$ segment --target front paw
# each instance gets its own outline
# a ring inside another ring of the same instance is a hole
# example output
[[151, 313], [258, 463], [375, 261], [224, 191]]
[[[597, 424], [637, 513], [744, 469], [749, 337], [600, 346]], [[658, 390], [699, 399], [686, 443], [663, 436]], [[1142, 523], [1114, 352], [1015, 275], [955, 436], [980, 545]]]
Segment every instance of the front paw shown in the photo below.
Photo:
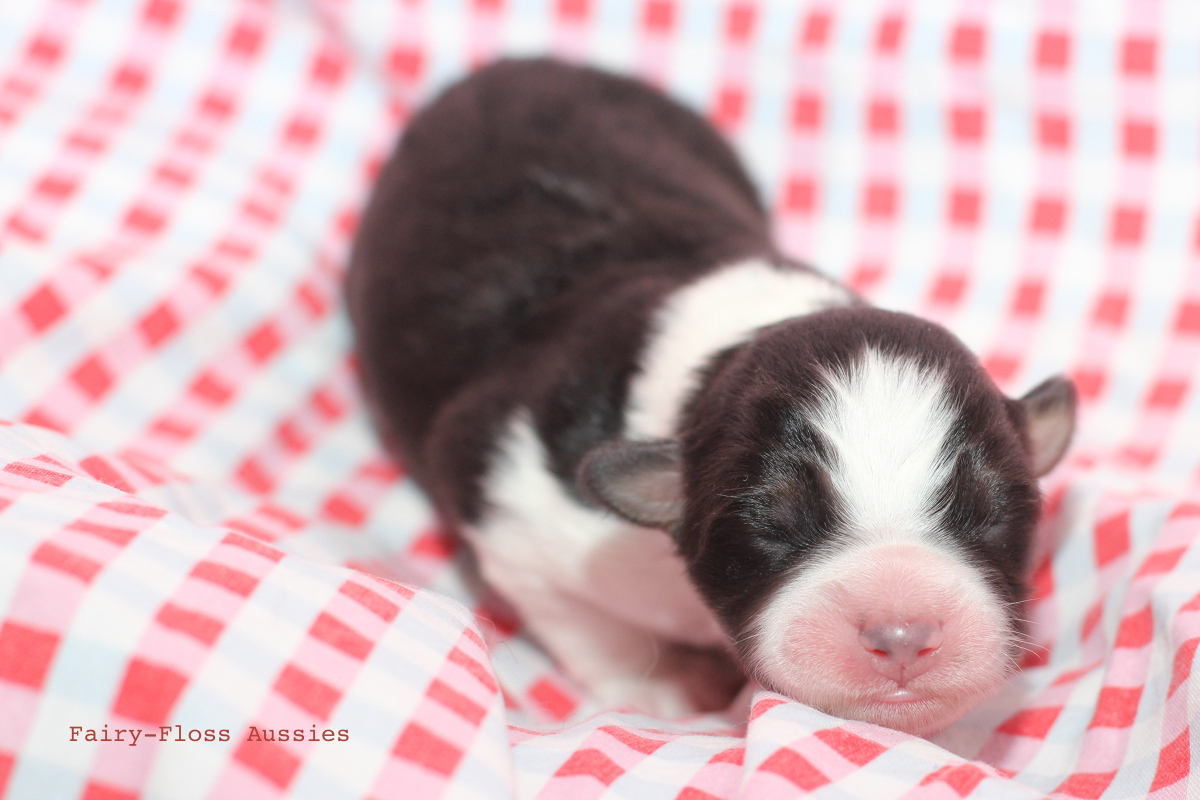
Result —
[[669, 719], [725, 710], [729, 707], [747, 681], [730, 657], [722, 651], [671, 644], [663, 648], [657, 661], [648, 674], [637, 676], [615, 676], [592, 684], [592, 695], [606, 706], [636, 710], [652, 716]]

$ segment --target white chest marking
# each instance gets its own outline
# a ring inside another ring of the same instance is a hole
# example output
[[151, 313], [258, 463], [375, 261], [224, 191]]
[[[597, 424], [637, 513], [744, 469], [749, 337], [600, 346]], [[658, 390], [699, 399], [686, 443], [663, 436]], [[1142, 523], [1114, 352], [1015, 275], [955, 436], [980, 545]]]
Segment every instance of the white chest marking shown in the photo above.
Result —
[[725, 638], [717, 622], [692, 585], [670, 537], [663, 531], [629, 524], [606, 512], [586, 507], [572, 498], [547, 468], [545, 449], [526, 413], [518, 413], [508, 428], [483, 487], [489, 506], [476, 529], [466, 532], [479, 557], [485, 577], [519, 607], [530, 607], [525, 598], [561, 592], [584, 600], [618, 618], [671, 640], [698, 645], [718, 645]]

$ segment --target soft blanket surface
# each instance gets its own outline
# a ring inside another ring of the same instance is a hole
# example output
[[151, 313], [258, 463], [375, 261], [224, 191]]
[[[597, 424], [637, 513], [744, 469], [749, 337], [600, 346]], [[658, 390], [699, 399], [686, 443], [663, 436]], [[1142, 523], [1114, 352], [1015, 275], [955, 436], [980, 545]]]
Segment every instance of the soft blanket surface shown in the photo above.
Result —
[[[0, 4], [0, 795], [11, 798], [684, 798], [1200, 797], [1200, 689], [1192, 675], [1200, 624], [1200, 22], [1194, 0], [871, 2], [715, 0], [48, 0]], [[709, 116], [740, 150], [760, 186], [783, 246], [885, 306], [935, 318], [964, 338], [1004, 389], [1017, 395], [1056, 371], [1072, 374], [1083, 393], [1080, 427], [1070, 458], [1047, 478], [1044, 535], [1059, 545], [1039, 559], [1025, 667], [1000, 694], [932, 741], [830, 717], [765, 691], [754, 694], [750, 713], [666, 721], [596, 705], [571, 684], [472, 579], [416, 487], [381, 453], [360, 406], [340, 292], [341, 273], [370, 178], [416, 108], [440, 88], [496, 56], [550, 53], [645, 77]]]

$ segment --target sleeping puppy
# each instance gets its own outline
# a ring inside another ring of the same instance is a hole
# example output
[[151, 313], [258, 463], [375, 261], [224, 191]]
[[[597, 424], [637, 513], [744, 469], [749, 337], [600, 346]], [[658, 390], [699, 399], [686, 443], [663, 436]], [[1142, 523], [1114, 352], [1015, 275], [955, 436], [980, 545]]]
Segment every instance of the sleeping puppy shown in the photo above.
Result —
[[1021, 607], [1040, 502], [1037, 479], [1060, 460], [1072, 432], [1076, 393], [1068, 380], [1053, 377], [1017, 401], [1004, 397], [959, 340], [935, 323], [867, 306], [848, 289], [776, 251], [755, 189], [729, 147], [704, 120], [639, 82], [546, 60], [498, 62], [448, 90], [413, 120], [375, 187], [354, 248], [347, 287], [364, 388], [379, 426], [446, 520], [470, 542], [485, 579], [515, 607], [534, 636], [599, 700], [669, 717], [723, 706], [743, 675], [823, 711], [923, 735], [943, 728], [1002, 685], [1021, 652]]

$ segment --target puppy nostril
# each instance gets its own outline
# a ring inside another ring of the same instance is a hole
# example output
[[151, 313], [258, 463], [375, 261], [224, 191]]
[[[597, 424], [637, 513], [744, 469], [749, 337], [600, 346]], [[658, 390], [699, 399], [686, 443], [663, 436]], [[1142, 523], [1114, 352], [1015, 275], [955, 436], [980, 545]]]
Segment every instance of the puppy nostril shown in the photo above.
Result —
[[931, 655], [940, 647], [943, 637], [941, 626], [932, 622], [918, 620], [903, 622], [890, 621], [871, 623], [860, 629], [860, 641], [864, 648], [874, 655], [902, 664], [910, 664], [922, 657]]

